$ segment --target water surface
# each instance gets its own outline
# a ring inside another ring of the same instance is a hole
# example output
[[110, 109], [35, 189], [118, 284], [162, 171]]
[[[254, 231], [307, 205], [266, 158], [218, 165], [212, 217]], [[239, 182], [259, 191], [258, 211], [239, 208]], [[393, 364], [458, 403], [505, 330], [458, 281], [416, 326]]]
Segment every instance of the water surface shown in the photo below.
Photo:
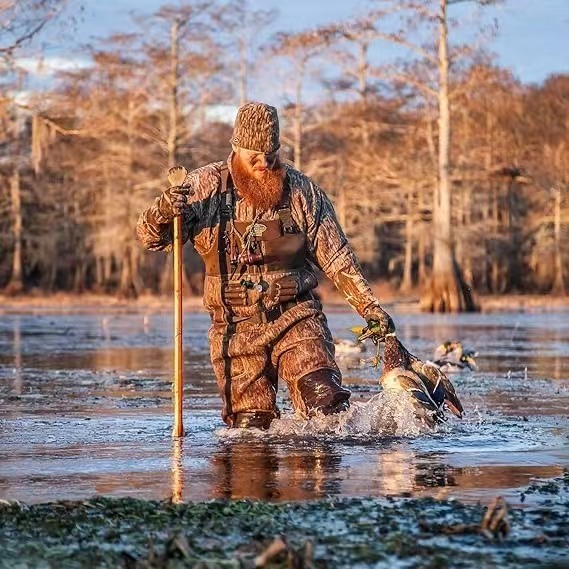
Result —
[[[171, 440], [172, 317], [164, 314], [103, 312], [96, 314], [3, 315], [0, 321], [0, 499], [34, 502], [62, 499], [81, 499], [98, 495], [184, 500], [204, 500], [214, 498], [256, 498], [266, 500], [304, 500], [334, 496], [379, 496], [400, 495], [453, 497], [472, 502], [502, 494], [512, 503], [520, 502], [522, 489], [534, 480], [558, 476], [569, 464], [569, 426], [567, 415], [569, 392], [569, 314], [502, 313], [485, 315], [440, 315], [394, 314], [400, 338], [411, 351], [425, 360], [440, 342], [454, 338], [479, 351], [477, 371], [450, 375], [467, 412], [462, 422], [453, 418], [433, 432], [420, 428], [408, 410], [398, 409], [396, 430], [385, 427], [386, 408], [395, 404], [384, 396], [377, 382], [378, 370], [360, 362], [360, 355], [338, 358], [347, 383], [353, 391], [353, 417], [343, 423], [335, 419], [305, 424], [293, 419], [284, 389], [278, 396], [283, 416], [267, 434], [225, 429], [219, 415], [220, 404], [209, 360], [206, 333], [209, 321], [204, 313], [187, 313], [185, 320], [185, 424], [187, 435], [180, 443]], [[351, 339], [350, 327], [361, 323], [355, 314], [332, 311], [328, 318], [335, 337]]]

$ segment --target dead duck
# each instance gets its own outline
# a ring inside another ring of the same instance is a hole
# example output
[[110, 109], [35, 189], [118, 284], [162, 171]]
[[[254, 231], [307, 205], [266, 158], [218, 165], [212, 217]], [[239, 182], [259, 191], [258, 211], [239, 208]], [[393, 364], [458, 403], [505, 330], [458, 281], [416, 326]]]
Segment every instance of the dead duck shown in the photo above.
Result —
[[476, 350], [465, 349], [460, 341], [446, 341], [437, 347], [435, 351], [432, 363], [444, 372], [453, 372], [465, 370], [476, 370], [476, 363], [474, 358], [477, 354]]
[[452, 384], [441, 370], [429, 362], [424, 362], [412, 354], [404, 347], [395, 334], [387, 334], [385, 338], [381, 339], [368, 329], [360, 336], [360, 340], [370, 338], [377, 344], [381, 341], [385, 342], [383, 357], [383, 372], [380, 378], [380, 383], [385, 390], [404, 391], [412, 397], [412, 402], [418, 416], [431, 426], [443, 420], [445, 406], [456, 416], [461, 419], [464, 411], [463, 407]]

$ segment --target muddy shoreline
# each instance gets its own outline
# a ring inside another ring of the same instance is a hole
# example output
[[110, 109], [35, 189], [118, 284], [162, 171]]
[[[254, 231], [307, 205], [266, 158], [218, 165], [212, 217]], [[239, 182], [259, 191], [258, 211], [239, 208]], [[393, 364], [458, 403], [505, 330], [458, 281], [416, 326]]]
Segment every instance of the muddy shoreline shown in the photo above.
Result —
[[466, 505], [453, 500], [411, 499], [344, 498], [274, 504], [251, 500], [219, 500], [180, 504], [132, 499], [95, 498], [85, 501], [64, 501], [32, 505], [13, 502], [0, 502], [0, 567], [30, 567], [48, 566], [69, 567], [224, 567], [249, 568], [277, 537], [282, 536], [289, 547], [261, 567], [407, 567], [411, 568], [476, 567], [569, 567], [569, 475], [566, 471], [563, 477], [526, 488], [524, 492], [539, 494], [540, 504], [525, 508], [510, 508], [507, 513], [508, 533], [502, 537], [479, 530], [487, 508], [482, 505]]
[[[103, 310], [113, 312], [148, 312], [157, 313], [170, 312], [172, 308], [172, 298], [167, 296], [143, 295], [136, 299], [123, 299], [108, 295], [90, 294], [74, 294], [58, 293], [46, 295], [40, 292], [13, 296], [0, 294], [0, 314], [19, 314], [33, 313], [42, 314], [49, 313], [54, 314], [91, 313]], [[487, 295], [478, 297], [482, 313], [517, 311], [522, 312], [552, 312], [569, 310], [569, 296], [562, 296], [522, 294], [512, 295]], [[383, 291], [379, 296], [386, 307], [397, 312], [420, 313], [419, 294], [402, 296], [390, 291]], [[321, 295], [326, 311], [350, 311], [349, 305], [334, 291], [325, 288]], [[202, 297], [186, 295], [184, 299], [185, 310], [204, 312]]]

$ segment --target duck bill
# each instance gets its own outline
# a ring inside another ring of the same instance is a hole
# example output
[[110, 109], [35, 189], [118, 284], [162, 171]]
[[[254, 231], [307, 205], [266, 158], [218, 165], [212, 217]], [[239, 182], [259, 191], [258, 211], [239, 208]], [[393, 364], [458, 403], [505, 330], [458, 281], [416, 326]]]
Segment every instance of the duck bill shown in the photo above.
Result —
[[366, 327], [358, 337], [358, 341], [361, 342], [367, 339], [372, 338], [376, 341], [380, 340], [376, 333], [371, 329]]
[[[363, 328], [362, 332], [358, 338], [358, 341], [361, 342], [364, 340], [371, 338], [375, 344], [387, 341], [386, 340], [386, 337], [377, 331], [373, 326], [371, 327], [367, 327]], [[389, 334], [386, 336], [394, 336], [394, 334]]]

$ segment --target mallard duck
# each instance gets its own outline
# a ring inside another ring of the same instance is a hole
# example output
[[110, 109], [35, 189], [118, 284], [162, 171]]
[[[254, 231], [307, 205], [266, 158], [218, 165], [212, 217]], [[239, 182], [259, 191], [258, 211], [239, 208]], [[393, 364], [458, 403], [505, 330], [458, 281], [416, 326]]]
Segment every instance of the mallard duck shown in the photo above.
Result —
[[360, 336], [360, 340], [371, 337], [375, 343], [382, 340], [385, 342], [383, 358], [383, 372], [379, 380], [382, 387], [386, 390], [404, 391], [412, 396], [412, 402], [418, 416], [423, 419], [431, 426], [444, 419], [444, 410], [445, 406], [457, 417], [462, 418], [463, 408], [452, 384], [441, 370], [428, 362], [424, 362], [412, 354], [404, 347], [395, 334], [389, 334], [383, 339], [376, 337], [371, 330], [367, 330]]
[[432, 363], [444, 372], [448, 372], [461, 371], [465, 369], [472, 370], [476, 370], [476, 363], [474, 358], [478, 353], [473, 350], [465, 349], [460, 341], [447, 341], [437, 347], [435, 351]]

